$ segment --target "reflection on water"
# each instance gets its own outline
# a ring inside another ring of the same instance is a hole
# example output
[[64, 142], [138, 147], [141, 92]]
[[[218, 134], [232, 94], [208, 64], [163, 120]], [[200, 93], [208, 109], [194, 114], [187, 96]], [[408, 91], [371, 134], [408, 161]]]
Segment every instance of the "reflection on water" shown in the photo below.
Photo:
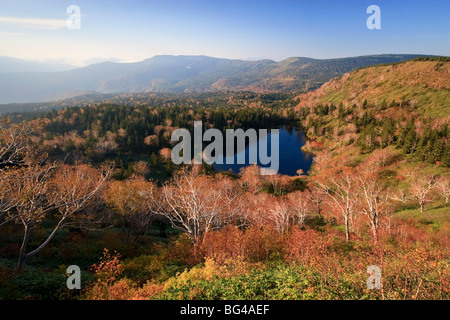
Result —
[[[309, 170], [313, 160], [311, 154], [303, 152], [301, 148], [305, 143], [305, 137], [303, 133], [292, 127], [281, 127], [279, 130], [279, 168], [278, 173], [285, 175], [293, 176], [297, 174], [297, 170], [302, 169], [305, 173]], [[249, 163], [249, 153], [258, 154], [258, 145], [262, 143], [266, 145], [268, 140], [270, 142], [271, 135], [270, 131], [266, 138], [253, 143], [247, 144], [245, 150], [237, 150], [233, 157], [224, 157], [224, 164], [214, 164], [216, 171], [227, 170], [231, 169], [238, 174], [241, 168], [254, 163]], [[244, 164], [238, 164], [237, 160], [239, 155], [245, 155], [246, 163]], [[258, 165], [262, 167], [269, 167], [269, 165], [262, 165], [258, 160]], [[270, 143], [268, 144], [269, 156], [271, 153]], [[229, 164], [231, 162], [234, 164]]]

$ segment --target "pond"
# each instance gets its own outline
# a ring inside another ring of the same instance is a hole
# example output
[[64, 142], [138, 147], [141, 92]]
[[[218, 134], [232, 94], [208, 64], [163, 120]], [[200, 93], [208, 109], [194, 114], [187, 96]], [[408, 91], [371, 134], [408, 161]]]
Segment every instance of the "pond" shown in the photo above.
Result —
[[[297, 170], [301, 169], [306, 173], [310, 169], [313, 159], [311, 154], [303, 152], [301, 148], [305, 143], [305, 137], [302, 131], [292, 127], [280, 127], [278, 135], [279, 137], [279, 168], [278, 173], [280, 174], [294, 176], [297, 174]], [[214, 164], [215, 171], [227, 171], [231, 169], [234, 173], [239, 173], [240, 169], [254, 163], [249, 163], [249, 152], [257, 152], [260, 143], [267, 145], [268, 140], [270, 142], [273, 133], [270, 130], [265, 139], [259, 139], [256, 143], [246, 145], [245, 150], [237, 150], [234, 155], [233, 159], [225, 158], [224, 164]], [[238, 164], [238, 156], [244, 154], [246, 159], [245, 164]], [[269, 165], [263, 165], [260, 163], [258, 157], [258, 165], [261, 167], [269, 167]], [[271, 155], [270, 143], [268, 145], [268, 154]]]

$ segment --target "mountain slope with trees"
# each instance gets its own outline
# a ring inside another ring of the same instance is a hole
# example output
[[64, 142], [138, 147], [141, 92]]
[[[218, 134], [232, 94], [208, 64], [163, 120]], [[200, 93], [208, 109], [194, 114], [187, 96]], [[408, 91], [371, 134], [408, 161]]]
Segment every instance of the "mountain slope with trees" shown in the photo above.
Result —
[[337, 105], [341, 103], [345, 106], [361, 105], [365, 102], [371, 104], [386, 105], [400, 101], [407, 102], [420, 113], [432, 116], [445, 117], [450, 116], [450, 59], [443, 57], [434, 59], [419, 59], [402, 63], [382, 65], [364, 68], [345, 74], [322, 85], [320, 89], [299, 96], [299, 106], [315, 105], [329, 103]]
[[[426, 204], [437, 198], [431, 194], [433, 190], [445, 196], [448, 188], [450, 160], [449, 109], [449, 63], [447, 57], [423, 60], [409, 61], [404, 63], [370, 67], [355, 71], [341, 78], [330, 81], [314, 92], [299, 96], [299, 102], [295, 109], [309, 140], [303, 148], [316, 154], [309, 178], [327, 195], [343, 218], [348, 238], [352, 229], [351, 217], [356, 215], [359, 198], [364, 198], [368, 208], [360, 212], [369, 217], [373, 231], [377, 228], [379, 214], [392, 215], [405, 205], [419, 205], [421, 215]], [[434, 218], [443, 221], [450, 219], [448, 210], [437, 210]], [[358, 184], [361, 188], [360, 193], [356, 192]]]

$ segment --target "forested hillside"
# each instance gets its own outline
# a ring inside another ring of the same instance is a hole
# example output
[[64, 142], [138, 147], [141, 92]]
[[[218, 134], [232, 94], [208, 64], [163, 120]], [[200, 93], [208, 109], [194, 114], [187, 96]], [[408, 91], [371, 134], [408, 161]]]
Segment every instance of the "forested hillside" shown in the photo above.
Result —
[[316, 105], [330, 103], [337, 105], [341, 103], [345, 106], [360, 105], [365, 103], [386, 106], [392, 103], [401, 102], [407, 102], [413, 109], [422, 114], [434, 117], [445, 118], [450, 116], [450, 62], [448, 58], [420, 58], [413, 61], [363, 68], [344, 75], [326, 83], [318, 90], [299, 96], [299, 106]]

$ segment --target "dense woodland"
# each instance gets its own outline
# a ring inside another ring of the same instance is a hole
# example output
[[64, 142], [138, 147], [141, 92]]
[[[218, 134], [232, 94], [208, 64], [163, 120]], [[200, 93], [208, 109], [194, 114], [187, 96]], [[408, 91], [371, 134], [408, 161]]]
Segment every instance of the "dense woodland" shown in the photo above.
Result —
[[[221, 93], [186, 96], [154, 95], [151, 102], [136, 95], [132, 104], [107, 101], [36, 114], [11, 114], [0, 119], [0, 283], [0, 298], [18, 299], [448, 299], [450, 288], [449, 260], [450, 240], [450, 148], [448, 119], [426, 116], [408, 101], [391, 101], [378, 104], [345, 105], [324, 104], [298, 107], [293, 96], [284, 94]], [[310, 172], [300, 172], [294, 177], [278, 175], [262, 176], [256, 166], [249, 166], [239, 173], [217, 172], [207, 166], [174, 166], [170, 159], [171, 133], [177, 128], [192, 128], [193, 120], [201, 120], [206, 128], [270, 128], [290, 123], [303, 130], [309, 139], [303, 149], [314, 154], [314, 162]], [[82, 290], [69, 291], [65, 286], [66, 266], [74, 264], [82, 267]], [[383, 277], [381, 290], [367, 289], [367, 268], [370, 264], [380, 266]]]

